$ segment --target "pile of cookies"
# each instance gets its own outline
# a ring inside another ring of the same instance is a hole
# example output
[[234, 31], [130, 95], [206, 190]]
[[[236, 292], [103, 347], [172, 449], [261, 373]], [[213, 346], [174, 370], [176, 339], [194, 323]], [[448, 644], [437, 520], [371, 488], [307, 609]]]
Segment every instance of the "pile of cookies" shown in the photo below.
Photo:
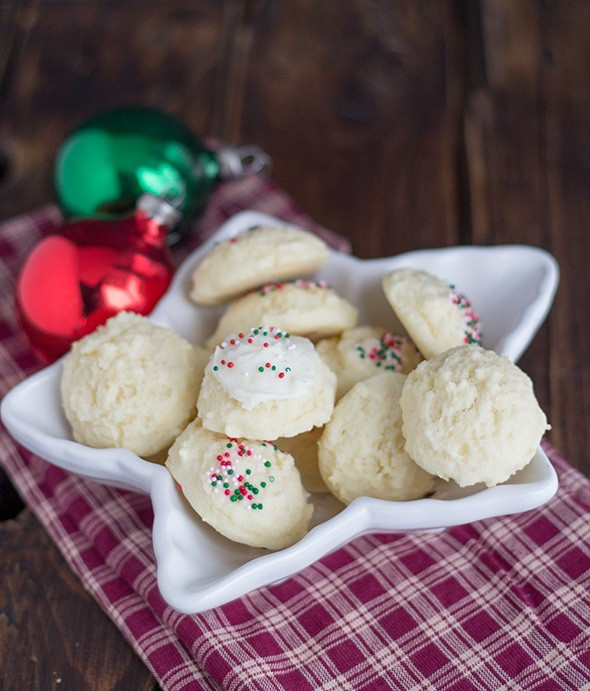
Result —
[[454, 285], [422, 271], [406, 268], [392, 271], [381, 280], [384, 294], [407, 333], [391, 333], [384, 326], [359, 324], [357, 309], [323, 282], [309, 279], [329, 258], [328, 246], [316, 236], [291, 226], [257, 226], [212, 247], [193, 272], [190, 299], [198, 305], [227, 305], [212, 336], [203, 344], [193, 344], [135, 314], [123, 312], [75, 344], [64, 361], [61, 390], [64, 409], [76, 440], [95, 447], [125, 447], [148, 459], [163, 460], [189, 502], [203, 520], [231, 540], [276, 550], [292, 544], [306, 534], [313, 510], [309, 492], [330, 492], [345, 505], [361, 495], [403, 502], [429, 495], [439, 477], [465, 486], [480, 483], [490, 486], [504, 481], [529, 462], [548, 424], [534, 396], [531, 380], [513, 363], [481, 347], [480, 323], [472, 306]]

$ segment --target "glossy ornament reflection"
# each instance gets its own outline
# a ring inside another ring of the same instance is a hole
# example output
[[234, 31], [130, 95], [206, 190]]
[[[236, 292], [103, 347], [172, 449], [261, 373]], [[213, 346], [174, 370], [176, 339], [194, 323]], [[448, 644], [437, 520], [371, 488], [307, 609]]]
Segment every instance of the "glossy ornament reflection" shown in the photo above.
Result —
[[66, 352], [74, 341], [89, 333], [119, 311], [128, 310], [147, 315], [168, 288], [174, 270], [167, 242], [167, 232], [176, 225], [180, 217], [178, 210], [164, 200], [148, 195], [142, 195], [133, 214], [115, 220], [85, 219], [63, 224], [41, 240], [30, 253], [17, 279], [16, 294], [16, 310], [20, 326], [37, 355], [46, 363], [52, 362]]
[[70, 218], [115, 218], [131, 211], [140, 195], [144, 193], [161, 196], [174, 201], [182, 215], [183, 223], [175, 231], [174, 236], [188, 232], [189, 227], [203, 210], [213, 189], [221, 182], [262, 172], [269, 164], [269, 157], [256, 146], [223, 147], [218, 150], [209, 149], [181, 122], [167, 113], [147, 107], [134, 106], [115, 108], [101, 112], [81, 125], [65, 139], [57, 155], [55, 165], [55, 184], [58, 200], [65, 215]]

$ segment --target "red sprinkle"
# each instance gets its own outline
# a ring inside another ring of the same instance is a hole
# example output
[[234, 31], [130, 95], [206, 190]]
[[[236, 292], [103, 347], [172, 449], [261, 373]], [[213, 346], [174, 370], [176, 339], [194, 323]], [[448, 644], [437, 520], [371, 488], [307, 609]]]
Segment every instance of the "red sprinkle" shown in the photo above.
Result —
[[284, 372], [280, 372], [278, 375], [278, 377], [282, 379], [283, 377], [284, 379], [285, 374], [284, 376]]
[[234, 364], [233, 362], [228, 362], [227, 366], [229, 367], [227, 368], [233, 368]]

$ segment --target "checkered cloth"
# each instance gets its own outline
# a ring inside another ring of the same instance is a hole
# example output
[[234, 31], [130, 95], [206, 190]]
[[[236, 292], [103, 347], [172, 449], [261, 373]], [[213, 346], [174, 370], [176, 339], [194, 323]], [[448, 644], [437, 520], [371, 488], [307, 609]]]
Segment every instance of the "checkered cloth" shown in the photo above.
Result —
[[[545, 448], [558, 473], [561, 484], [557, 496], [540, 509], [515, 516], [477, 522], [436, 534], [372, 535], [358, 538], [283, 583], [260, 589], [222, 607], [194, 616], [181, 615], [166, 604], [158, 592], [151, 538], [152, 510], [148, 496], [114, 489], [72, 476], [17, 447], [1, 428], [0, 459], [27, 503], [35, 512], [80, 580], [118, 627], [165, 689], [405, 689], [590, 689], [590, 484], [546, 443]], [[0, 226], [0, 288], [4, 297], [0, 304], [0, 378], [2, 394], [39, 366], [16, 327], [11, 298], [16, 274], [30, 248], [60, 217], [52, 206]], [[265, 211], [319, 232], [326, 232], [300, 213], [283, 193], [258, 179], [218, 188], [200, 225], [197, 239], [209, 234], [232, 213], [247, 208]]]

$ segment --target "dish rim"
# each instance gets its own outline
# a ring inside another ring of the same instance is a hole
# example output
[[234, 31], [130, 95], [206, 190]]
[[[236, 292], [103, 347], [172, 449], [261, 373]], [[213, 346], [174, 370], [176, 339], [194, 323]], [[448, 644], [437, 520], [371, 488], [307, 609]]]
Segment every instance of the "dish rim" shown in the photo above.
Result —
[[[58, 377], [65, 357], [24, 379], [7, 393], [0, 404], [0, 417], [11, 435], [25, 447], [60, 468], [97, 482], [150, 495], [154, 513], [152, 539], [156, 560], [158, 586], [163, 597], [174, 608], [185, 613], [197, 613], [225, 603], [248, 592], [292, 575], [353, 539], [367, 533], [402, 532], [421, 530], [440, 530], [477, 520], [516, 513], [538, 507], [550, 499], [557, 490], [557, 475], [542, 448], [538, 447], [535, 457], [545, 472], [542, 479], [531, 484], [524, 503], [516, 485], [506, 484], [480, 490], [471, 495], [449, 500], [430, 497], [409, 502], [394, 502], [361, 496], [333, 517], [312, 528], [306, 536], [289, 548], [255, 557], [220, 577], [193, 590], [180, 591], [170, 575], [166, 533], [173, 503], [171, 492], [177, 492], [173, 478], [165, 467], [142, 459], [130, 451], [118, 448], [94, 449], [34, 428], [19, 413], [19, 403], [26, 398], [28, 391]], [[535, 253], [544, 269], [536, 299], [530, 303], [518, 323], [502, 342], [502, 352], [515, 362], [529, 345], [550, 310], [559, 280], [559, 270], [555, 258], [544, 249], [522, 244], [492, 246], [458, 246], [414, 250], [385, 258], [362, 259], [333, 250], [343, 262], [375, 269], [392, 261], [450, 253], [466, 254], [516, 252]], [[251, 225], [272, 224], [294, 225], [255, 211], [244, 211], [233, 216], [180, 264], [168, 290], [148, 317], [154, 323], [170, 327], [165, 315], [181, 294], [186, 296], [186, 283], [199, 259], [216, 243], [235, 235]], [[408, 527], [407, 516], [439, 514], [439, 508], [453, 501], [453, 520], [427, 525], [419, 521], [413, 523], [422, 527]], [[518, 508], [514, 508], [514, 496], [521, 499]], [[84, 459], [84, 468], [80, 469], [80, 452]], [[193, 313], [195, 306], [185, 300]], [[391, 517], [398, 521], [392, 529]], [[93, 472], [82, 472], [88, 467]]]

